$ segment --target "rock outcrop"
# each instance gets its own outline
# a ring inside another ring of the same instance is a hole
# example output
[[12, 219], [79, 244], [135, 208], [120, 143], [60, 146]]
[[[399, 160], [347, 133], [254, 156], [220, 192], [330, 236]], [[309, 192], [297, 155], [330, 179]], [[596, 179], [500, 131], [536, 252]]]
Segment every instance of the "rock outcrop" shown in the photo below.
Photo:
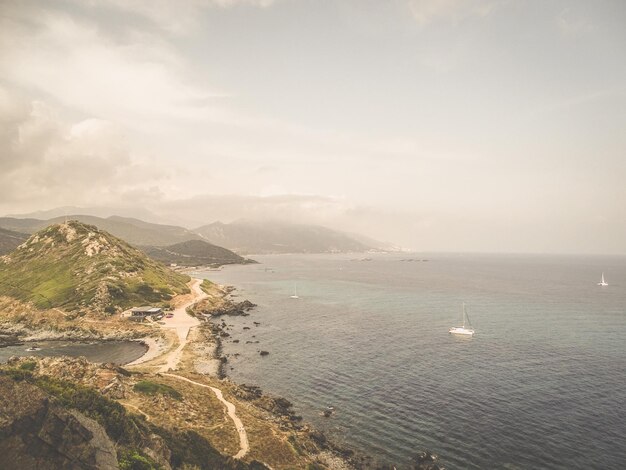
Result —
[[238, 316], [245, 316], [249, 315], [249, 311], [253, 309], [257, 305], [247, 300], [243, 300], [245, 301], [237, 302], [227, 301], [218, 306], [211, 308], [208, 312], [214, 317], [225, 315]]
[[0, 453], [4, 467], [23, 470], [84, 469], [118, 469], [117, 454], [113, 443], [104, 430], [97, 422], [74, 410], [67, 410], [56, 404], [42, 391], [35, 386], [22, 382], [16, 382], [10, 378], [0, 376]]

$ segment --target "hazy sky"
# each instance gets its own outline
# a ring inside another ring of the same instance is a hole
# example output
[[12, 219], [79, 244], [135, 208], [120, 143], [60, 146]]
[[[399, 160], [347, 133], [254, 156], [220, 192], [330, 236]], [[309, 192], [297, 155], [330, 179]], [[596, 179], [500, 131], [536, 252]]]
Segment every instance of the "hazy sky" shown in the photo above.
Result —
[[77, 0], [57, 1], [1, 0], [0, 9], [0, 213], [19, 213], [62, 206], [136, 206], [187, 226], [242, 217], [280, 217], [357, 231], [419, 250], [626, 253], [626, 1], [527, 0], [190, 0]]

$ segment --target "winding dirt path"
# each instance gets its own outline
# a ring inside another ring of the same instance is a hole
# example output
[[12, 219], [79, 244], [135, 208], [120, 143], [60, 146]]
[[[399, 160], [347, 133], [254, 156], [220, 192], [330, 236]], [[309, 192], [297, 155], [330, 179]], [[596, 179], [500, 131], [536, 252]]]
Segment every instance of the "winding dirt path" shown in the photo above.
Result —
[[159, 372], [166, 372], [170, 370], [175, 370], [182, 356], [182, 352], [186, 345], [190, 329], [200, 324], [199, 320], [187, 314], [185, 309], [209, 296], [199, 288], [203, 280], [195, 279], [191, 287], [192, 293], [192, 297], [189, 301], [182, 304], [174, 310], [172, 318], [164, 318], [165, 325], [160, 325], [162, 328], [175, 329], [179, 340], [179, 345], [175, 350], [168, 352], [165, 356], [166, 362], [163, 366], [159, 368]]
[[234, 423], [240, 439], [240, 449], [238, 453], [233, 456], [236, 459], [242, 459], [249, 451], [249, 442], [247, 436], [247, 434], [242, 422], [236, 414], [236, 408], [234, 404], [224, 399], [222, 392], [220, 389], [194, 381], [182, 376], [168, 373], [163, 373], [162, 375], [185, 381], [202, 387], [211, 389], [219, 400], [226, 406], [228, 416], [231, 418]]
[[119, 401], [123, 406], [132, 408], [145, 417], [147, 421], [152, 421], [152, 418], [138, 407], [137, 406], [127, 402], [121, 401]]

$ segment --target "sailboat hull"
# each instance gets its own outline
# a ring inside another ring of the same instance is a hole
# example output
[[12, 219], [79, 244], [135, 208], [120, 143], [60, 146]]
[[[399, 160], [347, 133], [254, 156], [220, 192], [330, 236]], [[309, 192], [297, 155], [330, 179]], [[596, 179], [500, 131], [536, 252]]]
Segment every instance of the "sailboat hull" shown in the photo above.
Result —
[[604, 275], [604, 273], [602, 273], [601, 278], [601, 282], [600, 282], [596, 285], [603, 286], [608, 286], [608, 284], [605, 280]]
[[453, 327], [449, 329], [449, 333], [452, 334], [471, 336], [474, 334], [474, 330], [472, 329], [465, 328], [461, 327]]

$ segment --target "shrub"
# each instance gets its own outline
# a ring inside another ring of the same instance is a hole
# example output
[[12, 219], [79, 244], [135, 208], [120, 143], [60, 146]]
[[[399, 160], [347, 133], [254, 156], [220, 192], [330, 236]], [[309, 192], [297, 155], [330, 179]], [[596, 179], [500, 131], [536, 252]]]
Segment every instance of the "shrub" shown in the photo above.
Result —
[[205, 293], [210, 294], [212, 289], [213, 289], [214, 283], [208, 280], [209, 279], [204, 279], [200, 287]]
[[134, 385], [134, 389], [135, 391], [143, 393], [150, 395], [162, 394], [163, 395], [169, 396], [177, 400], [182, 400], [182, 394], [170, 386], [167, 385], [145, 380], [143, 380]]
[[20, 365], [19, 368], [20, 369], [26, 371], [34, 371], [37, 365], [36, 362], [32, 361], [28, 361], [30, 362], [25, 362]]
[[118, 458], [118, 462], [120, 470], [158, 470], [162, 467], [156, 465], [152, 460], [135, 450], [122, 451]]
[[113, 305], [109, 305], [104, 308], [105, 313], [110, 314], [114, 314], [116, 313], [116, 309]]
[[60, 404], [66, 407], [75, 409], [95, 420], [104, 427], [107, 433], [112, 439], [121, 443], [130, 443], [140, 441], [143, 434], [142, 430], [145, 426], [139, 419], [129, 415], [121, 404], [103, 397], [97, 390], [80, 385], [60, 380], [47, 376], [43, 376], [35, 379], [35, 384], [45, 391], [59, 400]]
[[307, 470], [325, 470], [326, 468], [326, 467], [317, 463], [309, 463], [307, 467]]
[[0, 372], [1, 374], [9, 377], [18, 382], [27, 380], [32, 379], [33, 375], [30, 371], [26, 370], [14, 369], [8, 369]]

